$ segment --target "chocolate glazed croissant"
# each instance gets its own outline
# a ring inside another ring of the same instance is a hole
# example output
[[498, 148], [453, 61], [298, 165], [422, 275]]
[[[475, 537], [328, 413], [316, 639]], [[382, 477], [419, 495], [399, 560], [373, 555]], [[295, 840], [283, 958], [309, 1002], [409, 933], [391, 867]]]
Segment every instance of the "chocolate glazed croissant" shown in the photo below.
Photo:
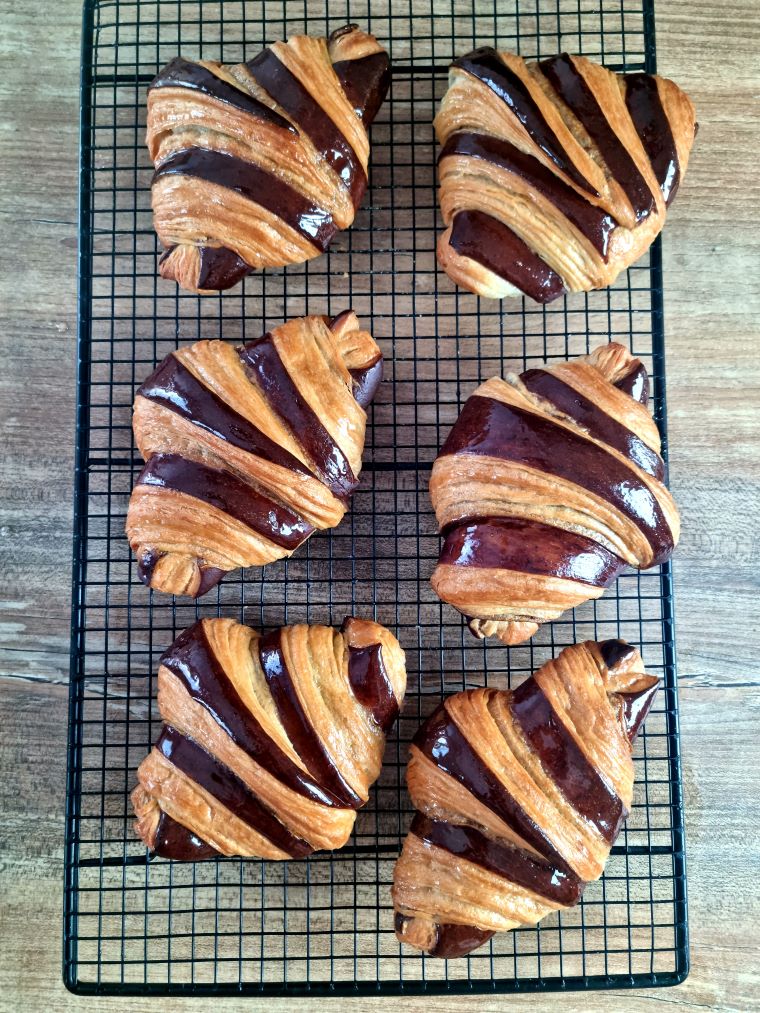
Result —
[[495, 635], [509, 645], [529, 639], [542, 624], [587, 600], [599, 598], [626, 565], [644, 569], [666, 561], [677, 542], [681, 528], [677, 508], [665, 485], [658, 430], [648, 411], [649, 380], [644, 365], [619, 344], [610, 343], [579, 359], [486, 381], [470, 396], [435, 462], [430, 480], [430, 495], [444, 542], [431, 582], [438, 595], [468, 617], [473, 634], [480, 637]]
[[387, 732], [396, 718], [406, 690], [404, 653], [390, 631], [374, 622], [347, 617], [340, 631], [322, 626], [291, 625], [262, 636], [230, 619], [202, 620], [180, 635], [162, 658], [158, 674], [158, 703], [164, 726], [150, 754], [141, 762], [132, 799], [137, 817], [136, 830], [151, 850], [167, 858], [194, 860], [221, 854], [283, 859], [303, 857], [315, 850], [342, 848], [352, 831], [357, 809], [367, 801], [370, 787], [379, 775]]
[[360, 329], [355, 314], [348, 310], [330, 322], [318, 316], [292, 320], [259, 339], [237, 348], [222, 341], [201, 341], [170, 354], [139, 389], [135, 400], [133, 422], [136, 443], [146, 463], [132, 492], [125, 531], [138, 560], [139, 578], [149, 586], [170, 593], [200, 596], [216, 585], [227, 570], [267, 563], [288, 556], [316, 530], [334, 527], [341, 520], [359, 480], [368, 406], [382, 377], [382, 355], [370, 334]]
[[452, 695], [430, 717], [413, 740], [407, 781], [417, 812], [395, 869], [392, 890], [397, 938], [437, 957], [456, 957], [470, 952], [496, 933], [534, 924], [551, 912], [576, 904], [587, 881], [599, 878], [631, 804], [634, 777], [632, 742], [651, 705], [660, 681], [645, 674], [639, 652], [618, 639], [601, 643], [589, 642], [567, 648], [515, 690], [476, 689]]
[[530, 65], [518, 56], [485, 47], [453, 61], [448, 89], [434, 124], [440, 145], [440, 202], [446, 228], [438, 243], [438, 260], [453, 282], [479, 295], [495, 298], [526, 295], [543, 304], [563, 294], [605, 287], [645, 252], [663, 227], [667, 210], [685, 173], [696, 130], [694, 106], [673, 81], [642, 73], [617, 75], [583, 58], [565, 54]]
[[210, 61], [191, 62], [178, 56], [151, 83], [148, 96], [147, 145], [155, 167], [152, 188], [154, 226], [165, 249], [159, 267], [161, 275], [196, 293], [229, 288], [254, 269], [300, 263], [324, 253], [337, 231], [350, 227], [366, 190], [369, 152], [368, 129], [386, 95], [390, 79], [388, 55], [372, 36], [349, 24], [326, 39], [297, 36], [268, 48], [246, 63], [229, 66]]

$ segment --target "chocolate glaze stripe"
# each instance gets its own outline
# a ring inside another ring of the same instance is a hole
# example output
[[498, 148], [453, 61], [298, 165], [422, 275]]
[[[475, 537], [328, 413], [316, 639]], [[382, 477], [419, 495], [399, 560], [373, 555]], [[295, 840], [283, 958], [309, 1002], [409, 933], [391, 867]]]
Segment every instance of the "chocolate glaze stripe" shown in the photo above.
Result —
[[175, 454], [156, 454], [148, 461], [137, 480], [137, 485], [144, 485], [178, 491], [209, 504], [227, 514], [276, 544], [290, 550], [297, 548], [315, 529], [298, 515], [258, 492], [248, 484], [230, 472], [210, 467]]
[[366, 410], [373, 401], [383, 377], [384, 368], [382, 354], [365, 367], [348, 369], [353, 381], [353, 395], [358, 404]]
[[293, 126], [277, 112], [236, 86], [219, 77], [207, 68], [178, 56], [173, 59], [154, 79], [149, 87], [149, 92], [166, 87], [180, 87], [198, 91], [241, 110], [284, 130], [295, 133]]
[[626, 692], [618, 694], [621, 700], [622, 708], [622, 718], [625, 731], [630, 742], [633, 743], [641, 727], [649, 712], [660, 685], [659, 680], [652, 685], [636, 692]]
[[299, 80], [280, 60], [272, 50], [266, 48], [252, 60], [246, 63], [246, 68], [258, 83], [298, 125], [311, 140], [340, 178], [350, 195], [355, 209], [360, 204], [367, 186], [367, 176], [352, 147], [331, 118]]
[[338, 798], [315, 781], [287, 756], [263, 728], [245, 704], [219, 662], [206, 637], [201, 620], [182, 633], [159, 661], [179, 678], [192, 699], [205, 708], [220, 727], [236, 745], [287, 787], [308, 799], [332, 808], [344, 808]]
[[621, 800], [607, 785], [574, 740], [534, 679], [530, 678], [511, 693], [509, 706], [513, 719], [532, 749], [537, 755], [546, 773], [559, 788], [567, 801], [582, 817], [592, 823], [610, 846], [617, 837], [627, 812]]
[[386, 733], [392, 726], [399, 712], [399, 706], [383, 662], [382, 645], [378, 643], [363, 647], [348, 646], [348, 677], [354, 695], [359, 702], [371, 711], [375, 723]]
[[333, 68], [349, 101], [366, 128], [372, 124], [387, 94], [391, 79], [389, 58], [386, 52], [376, 52], [363, 57], [335, 62]]
[[594, 247], [606, 262], [608, 258], [608, 248], [610, 233], [617, 227], [617, 223], [612, 216], [590, 203], [534, 157], [523, 152], [506, 140], [489, 135], [463, 132], [450, 135], [439, 156], [439, 161], [451, 155], [462, 155], [487, 161], [502, 168], [524, 180], [557, 208]]
[[625, 565], [622, 560], [603, 546], [586, 536], [536, 521], [519, 518], [497, 518], [468, 519], [450, 527], [446, 532], [439, 559], [440, 564], [503, 569], [576, 581], [596, 587], [608, 587], [616, 578]]
[[483, 47], [453, 61], [452, 67], [461, 68], [487, 85], [508, 107], [518, 119], [534, 142], [557, 167], [580, 188], [595, 197], [600, 195], [577, 169], [545, 118], [538, 105], [521, 79], [500, 59], [496, 50], [490, 47]]
[[459, 783], [479, 801], [490, 809], [524, 840], [559, 869], [568, 874], [573, 872], [545, 835], [543, 831], [528, 815], [496, 775], [479, 756], [448, 713], [445, 704], [441, 704], [415, 735], [413, 743], [426, 757]]
[[224, 152], [196, 147], [177, 150], [158, 166], [153, 177], [153, 183], [168, 175], [188, 175], [232, 190], [274, 214], [321, 252], [325, 251], [338, 229], [328, 211], [315, 205], [312, 201], [273, 173], [254, 164]]
[[632, 369], [619, 380], [615, 382], [614, 386], [630, 396], [634, 400], [646, 406], [649, 402], [650, 390], [649, 375], [643, 363], [634, 363]]
[[311, 474], [304, 464], [264, 434], [251, 422], [238, 413], [204, 384], [174, 355], [170, 353], [136, 392], [141, 396], [160, 404], [200, 428], [244, 451], [260, 457], [276, 465], [306, 476]]
[[305, 857], [314, 850], [308, 843], [290, 833], [269, 809], [265, 807], [248, 787], [235, 773], [195, 743], [170, 726], [165, 725], [156, 744], [157, 750], [190, 779], [204, 789], [238, 818], [284, 852], [295, 858]]
[[358, 809], [364, 802], [344, 779], [305, 713], [283, 655], [280, 629], [260, 638], [258, 646], [260, 662], [282, 724], [293, 746], [311, 774], [335, 796], [343, 806]]
[[638, 436], [600, 408], [591, 400], [547, 370], [531, 369], [521, 374], [520, 379], [530, 392], [551, 403], [562, 412], [580, 424], [593, 437], [623, 454], [648, 474], [660, 480], [664, 478], [664, 464], [659, 455]]
[[522, 464], [573, 483], [606, 501], [639, 528], [651, 546], [653, 558], [645, 564], [652, 567], [668, 558], [674, 546], [672, 533], [656, 497], [632, 469], [604, 449], [570, 430], [534, 413], [489, 397], [474, 395], [468, 399], [439, 456], [460, 453], [491, 456]]
[[219, 852], [213, 846], [202, 840], [190, 830], [175, 820], [162, 810], [159, 817], [152, 850], [154, 854], [165, 858], [183, 861], [195, 861], [218, 856]]
[[624, 659], [629, 657], [635, 651], [634, 647], [622, 640], [618, 639], [610, 639], [599, 643], [599, 649], [605, 664], [610, 669], [617, 667]]
[[540, 63], [540, 68], [556, 92], [576, 116], [598, 148], [608, 168], [631, 202], [637, 223], [649, 216], [656, 209], [655, 200], [646, 181], [626, 148], [610, 125], [596, 98], [581, 74], [576, 68], [570, 56], [563, 54]]
[[571, 906], [579, 901], [585, 883], [575, 874], [565, 872], [548, 863], [534, 857], [522, 849], [500, 843], [489, 838], [474, 828], [443, 821], [433, 820], [418, 812], [411, 825], [410, 832], [426, 842], [482, 867], [547, 899], [565, 906]]
[[675, 198], [680, 182], [680, 165], [671, 126], [662, 104], [656, 77], [643, 73], [625, 75], [626, 90], [625, 95], [627, 109], [649, 159], [667, 205]]
[[236, 252], [225, 247], [202, 246], [198, 248], [200, 258], [198, 279], [196, 285], [198, 289], [220, 290], [230, 287], [235, 284], [251, 271], [250, 267]]
[[495, 933], [491, 930], [482, 929], [477, 926], [447, 923], [438, 923], [437, 928], [437, 936], [435, 946], [429, 951], [431, 956], [447, 959], [451, 959], [466, 955], [492, 938]]
[[282, 362], [271, 334], [266, 334], [262, 338], [238, 348], [238, 354], [241, 361], [263, 393], [272, 409], [292, 431], [313, 464], [320, 478], [336, 497], [346, 502], [357, 487], [358, 482], [346, 457], [301, 393]]
[[538, 302], [547, 303], [562, 295], [565, 290], [561, 277], [531, 250], [529, 246], [509, 227], [489, 214], [476, 210], [462, 210], [454, 216], [449, 243], [454, 251], [475, 261], [501, 277]]

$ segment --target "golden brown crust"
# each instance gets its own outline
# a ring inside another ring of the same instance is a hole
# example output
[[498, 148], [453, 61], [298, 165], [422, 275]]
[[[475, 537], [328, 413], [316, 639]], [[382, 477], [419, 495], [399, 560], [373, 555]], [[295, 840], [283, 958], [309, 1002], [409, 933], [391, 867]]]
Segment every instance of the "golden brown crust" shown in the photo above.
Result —
[[225, 572], [240, 567], [265, 564], [290, 555], [315, 529], [327, 529], [340, 523], [361, 471], [368, 397], [359, 402], [353, 371], [382, 358], [378, 347], [351, 311], [341, 315], [337, 333], [321, 316], [289, 321], [260, 340], [237, 349], [221, 341], [201, 341], [171, 354], [139, 389], [135, 402], [133, 422], [136, 444], [147, 463], [132, 494], [125, 528], [145, 583], [164, 592], [197, 596], [209, 590]]
[[[396, 639], [383, 627], [369, 620], [347, 619], [342, 632], [320, 626], [291, 626], [264, 637], [230, 619], [203, 620], [182, 634], [164, 656], [158, 674], [158, 706], [165, 725], [155, 746], [138, 768], [138, 784], [132, 796], [137, 818], [135, 829], [148, 846], [164, 856], [183, 859], [198, 857], [190, 843], [191, 837], [223, 854], [283, 859], [303, 856], [313, 850], [343, 847], [352, 831], [356, 810], [367, 800], [371, 785], [379, 774], [387, 731], [403, 700], [406, 684], [405, 657]], [[366, 693], [388, 693], [388, 707], [381, 726]], [[376, 663], [358, 682], [356, 648], [368, 651]], [[165, 833], [166, 816], [173, 821], [173, 836]]]
[[632, 741], [654, 697], [659, 680], [645, 674], [639, 652], [620, 640], [570, 646], [514, 691], [472, 690], [450, 696], [418, 731], [412, 746], [407, 782], [417, 813], [394, 872], [393, 893], [398, 939], [438, 957], [464, 955], [495, 933], [535, 923], [551, 912], [577, 903], [585, 882], [599, 877], [631, 803], [633, 783]]
[[443, 148], [440, 161], [440, 204], [446, 228], [437, 245], [439, 263], [455, 283], [480, 295], [497, 298], [527, 295], [543, 303], [563, 294], [605, 287], [646, 251], [664, 224], [667, 207], [685, 173], [695, 134], [695, 109], [686, 95], [670, 80], [648, 75], [617, 75], [583, 57], [562, 56], [531, 64], [516, 55], [485, 48], [455, 60], [450, 72], [449, 87], [435, 120], [436, 135]]
[[369, 153], [368, 127], [387, 90], [388, 56], [376, 40], [353, 25], [327, 39], [298, 36], [276, 43], [246, 63], [227, 66], [214, 61], [188, 61], [178, 57], [160, 72], [149, 89], [146, 144], [156, 169], [152, 187], [154, 226], [166, 251], [159, 263], [160, 274], [189, 290], [204, 293], [230, 287], [251, 270], [304, 262], [323, 253], [336, 231], [350, 227], [366, 188]]
[[643, 365], [621, 345], [611, 343], [575, 360], [486, 381], [471, 396], [434, 464], [430, 482], [430, 495], [444, 542], [431, 582], [438, 596], [464, 613], [476, 637], [494, 636], [511, 645], [532, 637], [538, 627], [586, 601], [597, 599], [627, 564], [644, 570], [668, 557], [680, 536], [680, 521], [676, 505], [665, 485], [658, 430], [646, 406], [648, 380]]

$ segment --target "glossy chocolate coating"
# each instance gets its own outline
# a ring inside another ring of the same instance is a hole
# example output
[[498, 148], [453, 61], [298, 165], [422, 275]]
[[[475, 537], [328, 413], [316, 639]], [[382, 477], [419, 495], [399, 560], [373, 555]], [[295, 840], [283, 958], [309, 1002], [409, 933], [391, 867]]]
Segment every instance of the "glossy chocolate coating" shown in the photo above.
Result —
[[539, 826], [531, 819], [499, 779], [476, 752], [448, 714], [445, 704], [441, 704], [421, 727], [412, 742], [425, 756], [458, 782], [477, 799], [490, 809], [524, 840], [558, 868], [567, 873], [572, 872]]
[[292, 125], [278, 113], [238, 87], [219, 77], [205, 67], [177, 56], [153, 79], [148, 92], [165, 87], [181, 87], [201, 92], [213, 98], [238, 108], [281, 129], [291, 132], [295, 132]]
[[606, 262], [608, 257], [609, 236], [618, 223], [606, 212], [590, 203], [534, 157], [525, 153], [509, 142], [495, 136], [464, 132], [451, 134], [441, 152], [439, 161], [451, 155], [463, 155], [484, 160], [505, 169], [524, 180], [558, 209], [596, 249]]
[[290, 789], [313, 801], [334, 808], [343, 808], [338, 799], [314, 780], [289, 758], [264, 730], [255, 717], [246, 706], [216, 657], [205, 634], [202, 620], [180, 634], [161, 659], [161, 663], [180, 679], [192, 699], [204, 707], [235, 744], [256, 762]]
[[328, 211], [312, 203], [310, 199], [270, 171], [245, 160], [224, 152], [196, 147], [190, 147], [173, 152], [157, 168], [153, 177], [153, 183], [168, 175], [188, 175], [230, 189], [274, 214], [320, 251], [324, 252], [338, 229]]
[[595, 826], [603, 838], [611, 845], [617, 837], [627, 813], [620, 798], [610, 789], [589, 761], [554, 710], [535, 680], [531, 677], [512, 692], [509, 705], [513, 719], [539, 758], [546, 773], [558, 787], [572, 807]]
[[358, 404], [365, 409], [372, 403], [383, 377], [383, 357], [381, 355], [368, 365], [361, 368], [353, 368], [349, 370], [353, 380], [353, 395]]
[[650, 383], [648, 373], [643, 363], [635, 362], [632, 369], [619, 380], [615, 382], [614, 386], [630, 396], [634, 400], [644, 405], [648, 405], [650, 393]]
[[357, 487], [358, 482], [345, 455], [300, 392], [281, 360], [272, 336], [266, 333], [262, 338], [238, 348], [238, 354], [244, 366], [251, 374], [272, 408], [296, 435], [314, 466], [320, 478], [336, 497], [346, 502]]
[[355, 696], [360, 703], [371, 711], [375, 723], [385, 732], [389, 731], [399, 712], [399, 706], [383, 662], [382, 645], [379, 643], [363, 647], [349, 646], [348, 671], [349, 682]]
[[349, 101], [366, 128], [372, 124], [387, 94], [391, 80], [389, 56], [384, 52], [376, 52], [357, 59], [338, 61], [333, 64], [333, 68]]
[[271, 811], [264, 806], [246, 784], [231, 770], [194, 742], [170, 726], [164, 725], [155, 748], [192, 781], [204, 789], [237, 817], [291, 857], [304, 857], [315, 850], [306, 842], [290, 833]]
[[199, 274], [196, 287], [203, 290], [222, 290], [230, 288], [250, 272], [249, 265], [234, 251], [225, 247], [200, 246], [199, 251]]
[[655, 200], [645, 180], [633, 159], [608, 122], [596, 98], [568, 54], [562, 54], [540, 63], [541, 70], [557, 93], [579, 120], [595, 143], [612, 175], [630, 200], [638, 223], [650, 215], [655, 209]]
[[366, 174], [353, 149], [332, 119], [304, 86], [279, 59], [271, 49], [265, 49], [252, 60], [246, 63], [246, 68], [258, 83], [278, 104], [311, 140], [316, 148], [335, 171], [349, 192], [355, 208], [359, 206], [366, 190], [367, 182]]
[[593, 196], [598, 196], [597, 192], [577, 169], [553, 131], [523, 81], [499, 57], [492, 47], [482, 47], [454, 61], [451, 66], [461, 68], [480, 80], [502, 99], [524, 127], [530, 137], [549, 159], [579, 187]]
[[152, 850], [154, 854], [165, 858], [183, 861], [196, 861], [218, 856], [219, 852], [211, 845], [201, 839], [186, 827], [179, 823], [166, 813], [161, 811], [156, 831]]
[[227, 471], [210, 467], [175, 454], [156, 454], [147, 462], [137, 481], [137, 485], [145, 485], [178, 491], [207, 503], [236, 519], [276, 544], [293, 551], [315, 530], [310, 524], [291, 511], [253, 489], [250, 485]]
[[475, 261], [501, 277], [536, 301], [542, 303], [549, 303], [566, 292], [561, 277], [529, 248], [527, 244], [509, 227], [489, 214], [476, 210], [461, 210], [454, 216], [449, 243], [454, 251]]
[[409, 830], [422, 840], [484, 868], [552, 901], [568, 907], [577, 903], [583, 891], [584, 883], [573, 873], [566, 873], [516, 847], [500, 843], [487, 837], [475, 828], [431, 819], [418, 811]]
[[659, 681], [651, 686], [636, 692], [627, 692], [618, 694], [622, 703], [622, 718], [625, 730], [630, 742], [633, 743], [641, 727], [649, 712], [660, 685]]
[[619, 451], [647, 473], [660, 480], [664, 478], [664, 464], [659, 455], [634, 433], [600, 408], [592, 401], [548, 371], [537, 369], [531, 369], [521, 374], [520, 378], [529, 391], [548, 401], [565, 414], [569, 416], [586, 429], [590, 435]]
[[283, 655], [280, 629], [260, 638], [258, 645], [260, 663], [282, 724], [296, 751], [308, 769], [339, 801], [343, 807], [358, 809], [364, 801], [343, 778], [304, 710]]
[[616, 668], [623, 659], [629, 657], [636, 649], [624, 641], [619, 639], [611, 639], [599, 643], [599, 649], [605, 664], [610, 669]]
[[663, 107], [655, 77], [644, 73], [627, 74], [624, 79], [626, 84], [625, 97], [628, 111], [647, 154], [667, 205], [674, 199], [680, 183], [680, 165], [671, 126]]
[[476, 926], [446, 923], [442, 923], [437, 926], [437, 940], [433, 948], [429, 951], [431, 956], [447, 959], [451, 959], [464, 956], [476, 949], [492, 938], [494, 931], [481, 929]]
[[441, 564], [505, 569], [579, 581], [597, 587], [608, 587], [624, 567], [623, 561], [599, 543], [580, 534], [531, 520], [508, 517], [500, 517], [468, 520], [447, 529], [439, 560]]
[[303, 475], [310, 475], [308, 469], [296, 458], [260, 431], [255, 425], [238, 413], [212, 391], [201, 383], [174, 355], [170, 353], [138, 390], [138, 395], [154, 401], [221, 439], [247, 452]]
[[674, 545], [673, 536], [656, 497], [629, 467], [601, 447], [539, 415], [488, 397], [473, 395], [468, 400], [441, 451], [441, 455], [463, 453], [491, 456], [520, 463], [574, 483], [605, 500], [633, 522], [644, 534], [652, 549], [653, 557], [648, 566], [659, 564], [669, 557]]

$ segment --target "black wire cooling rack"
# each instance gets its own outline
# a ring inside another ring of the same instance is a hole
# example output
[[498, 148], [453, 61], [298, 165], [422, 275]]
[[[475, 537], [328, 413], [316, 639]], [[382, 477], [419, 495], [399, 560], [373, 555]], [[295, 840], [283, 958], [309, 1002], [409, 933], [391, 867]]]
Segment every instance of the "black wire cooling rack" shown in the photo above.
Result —
[[[660, 243], [610, 290], [568, 297], [546, 308], [531, 303], [482, 301], [455, 287], [436, 267], [436, 148], [431, 124], [452, 57], [487, 42], [534, 58], [565, 50], [597, 58], [614, 70], [654, 70], [653, 4], [639, 0], [342, 0], [227, 2], [87, 0], [84, 11], [82, 76], [78, 432], [65, 894], [64, 977], [68, 987], [84, 993], [333, 995], [546, 990], [665, 985], [683, 980], [689, 966], [670, 569], [625, 574], [604, 597], [541, 629], [528, 645], [510, 649], [473, 640], [454, 611], [436, 600], [429, 583], [439, 543], [426, 489], [430, 465], [462, 403], [478, 382], [509, 367], [519, 369], [582, 353], [609, 339], [626, 343], [652, 370], [655, 416], [665, 436]], [[389, 891], [393, 866], [412, 813], [403, 778], [409, 740], [444, 694], [485, 683], [506, 687], [573, 642], [618, 636], [640, 646], [649, 671], [663, 676], [664, 685], [637, 746], [635, 806], [601, 880], [589, 885], [578, 908], [546, 918], [539, 926], [500, 935], [467, 959], [443, 962], [400, 948], [395, 938]], [[339, 624], [347, 613], [376, 618], [396, 632], [408, 656], [408, 695], [398, 727], [389, 737], [383, 773], [346, 849], [284, 864], [222, 858], [193, 865], [151, 859], [133, 832], [129, 797], [137, 767], [160, 728], [154, 685], [158, 658], [177, 633], [200, 616], [228, 615], [261, 629], [296, 622]], [[336, 313], [351, 305], [371, 329], [386, 356], [386, 377], [371, 414], [361, 486], [340, 528], [316, 535], [290, 560], [232, 575], [197, 603], [150, 592], [139, 582], [123, 529], [129, 493], [141, 463], [131, 440], [131, 406], [135, 389], [169, 350], [202, 337], [248, 341], [284, 319], [308, 313]], [[324, 34], [354, 20], [386, 44], [394, 61], [391, 92], [372, 129], [371, 190], [353, 228], [337, 238], [329, 254], [306, 265], [258, 274], [221, 296], [193, 297], [157, 277], [149, 192], [151, 166], [144, 144], [146, 88], [158, 68], [178, 53], [233, 62], [252, 57], [264, 44], [298, 33]]]

